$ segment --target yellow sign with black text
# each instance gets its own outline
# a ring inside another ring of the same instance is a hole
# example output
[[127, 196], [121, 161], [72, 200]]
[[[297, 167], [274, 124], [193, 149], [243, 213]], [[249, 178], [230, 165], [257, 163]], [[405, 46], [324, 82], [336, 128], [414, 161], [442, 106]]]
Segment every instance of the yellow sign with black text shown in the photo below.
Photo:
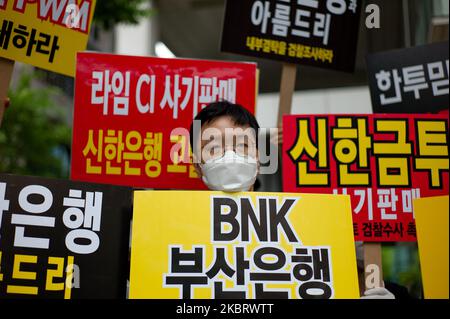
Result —
[[134, 211], [132, 231], [131, 265], [129, 298], [170, 299], [182, 298], [203, 299], [214, 298], [218, 299], [303, 298], [359, 298], [359, 293], [350, 199], [347, 195], [329, 195], [274, 193], [238, 193], [178, 191], [136, 191], [134, 195]]
[[424, 294], [425, 299], [449, 299], [449, 196], [438, 196], [436, 197], [422, 198], [414, 200], [414, 208], [421, 270]]
[[96, 0], [37, 0], [33, 1], [15, 0], [0, 0], [0, 57], [22, 62], [58, 73], [74, 77], [76, 68], [76, 53], [86, 49], [90, 27], [95, 9]]

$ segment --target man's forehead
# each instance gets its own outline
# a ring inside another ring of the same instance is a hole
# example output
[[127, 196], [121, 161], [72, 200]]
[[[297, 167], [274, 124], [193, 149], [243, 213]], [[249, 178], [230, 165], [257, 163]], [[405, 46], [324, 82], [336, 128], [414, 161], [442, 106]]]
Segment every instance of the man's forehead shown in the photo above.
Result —
[[239, 137], [254, 136], [254, 133], [252, 129], [248, 128], [244, 129], [238, 128], [231, 128], [223, 130], [217, 129], [212, 128], [211, 130], [204, 130], [203, 133], [208, 133], [203, 135], [205, 137], [221, 137], [228, 136]]
[[202, 129], [202, 134], [201, 139], [204, 140], [218, 139], [237, 138], [237, 139], [242, 138], [250, 138], [254, 140], [256, 133], [252, 128], [248, 127], [243, 127], [245, 128], [240, 127], [220, 128], [208, 127], [210, 128]]
[[207, 129], [210, 128], [214, 128], [216, 129], [225, 131], [227, 129], [240, 128], [245, 129], [251, 127], [247, 124], [248, 125], [244, 125], [236, 124], [236, 123], [232, 117], [228, 116], [222, 116], [212, 120], [202, 125], [201, 130], [202, 128], [202, 131]]

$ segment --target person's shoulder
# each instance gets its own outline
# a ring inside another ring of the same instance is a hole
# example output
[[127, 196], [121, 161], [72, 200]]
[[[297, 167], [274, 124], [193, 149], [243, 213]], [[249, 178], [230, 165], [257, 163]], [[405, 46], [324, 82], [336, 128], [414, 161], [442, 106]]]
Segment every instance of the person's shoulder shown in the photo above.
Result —
[[396, 299], [413, 299], [413, 298], [409, 293], [408, 289], [407, 288], [403, 286], [392, 282], [387, 282], [386, 280], [385, 284], [385, 288], [390, 291], [394, 295]]

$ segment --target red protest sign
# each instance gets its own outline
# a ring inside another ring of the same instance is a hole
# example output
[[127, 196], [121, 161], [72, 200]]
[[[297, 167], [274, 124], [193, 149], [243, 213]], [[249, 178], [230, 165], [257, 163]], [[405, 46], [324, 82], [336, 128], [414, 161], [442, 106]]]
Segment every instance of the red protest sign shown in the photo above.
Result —
[[375, 115], [300, 115], [284, 116], [283, 121], [284, 142], [283, 149], [283, 191], [288, 192], [325, 193], [347, 194], [351, 196], [353, 215], [355, 239], [368, 242], [393, 241], [416, 241], [415, 223], [412, 203], [414, 198], [449, 194], [449, 150], [448, 135], [449, 119], [446, 115], [408, 114], [377, 114]]
[[256, 64], [180, 59], [169, 59], [90, 53], [78, 53], [77, 64], [73, 129], [71, 178], [75, 180], [113, 184], [144, 188], [206, 189], [190, 163], [189, 128], [193, 119], [199, 111], [209, 103], [222, 99], [241, 104], [253, 114], [255, 110], [256, 90]]

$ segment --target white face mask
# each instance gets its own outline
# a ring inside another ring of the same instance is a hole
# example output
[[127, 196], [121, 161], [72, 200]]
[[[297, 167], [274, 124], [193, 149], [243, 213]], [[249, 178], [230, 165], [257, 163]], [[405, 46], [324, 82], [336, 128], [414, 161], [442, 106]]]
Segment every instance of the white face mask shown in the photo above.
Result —
[[226, 151], [222, 157], [206, 161], [205, 163], [200, 165], [203, 175], [203, 182], [207, 185], [210, 190], [215, 190], [231, 192], [248, 191], [255, 182], [257, 174], [257, 160], [251, 157], [244, 157], [237, 154], [233, 151]]

